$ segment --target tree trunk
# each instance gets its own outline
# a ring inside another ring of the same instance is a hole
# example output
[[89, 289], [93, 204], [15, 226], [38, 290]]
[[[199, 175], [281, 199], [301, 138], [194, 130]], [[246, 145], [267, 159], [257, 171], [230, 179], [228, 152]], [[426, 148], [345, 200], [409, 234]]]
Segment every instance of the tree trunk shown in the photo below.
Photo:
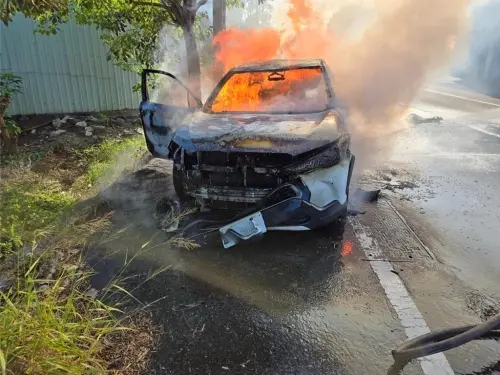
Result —
[[200, 76], [201, 74], [200, 59], [194, 34], [192, 24], [183, 26], [183, 34], [185, 43], [186, 51], [187, 64], [189, 80], [189, 85], [194, 94], [201, 100], [201, 83]]
[[[213, 36], [216, 36], [220, 31], [225, 30], [226, 26], [226, 0], [213, 0]], [[213, 57], [213, 63], [215, 78], [220, 79], [224, 73], [222, 64], [216, 60], [217, 47], [214, 46]]]
[[213, 0], [213, 33], [214, 37], [218, 33], [226, 28], [226, 0]]
[[1, 97], [0, 100], [0, 126], [1, 138], [6, 151], [11, 152], [15, 152], [17, 148], [17, 144], [15, 140], [11, 137], [7, 128], [5, 124], [4, 117], [5, 112], [9, 104], [9, 99]]

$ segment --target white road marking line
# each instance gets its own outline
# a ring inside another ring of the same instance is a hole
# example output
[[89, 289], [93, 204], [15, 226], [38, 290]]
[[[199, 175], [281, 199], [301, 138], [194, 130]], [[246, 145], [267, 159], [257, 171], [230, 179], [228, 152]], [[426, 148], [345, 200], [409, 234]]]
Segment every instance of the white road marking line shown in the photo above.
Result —
[[493, 136], [500, 138], [500, 134], [494, 133], [481, 128], [481, 127], [473, 125], [469, 125], [468, 127], [477, 131]]
[[[371, 235], [369, 229], [362, 224], [357, 218], [351, 218], [350, 222], [353, 227], [356, 236], [367, 258], [375, 260], [369, 262], [373, 270], [376, 274], [382, 286], [389, 301], [396, 312], [408, 338], [411, 339], [426, 333], [430, 332], [430, 330], [399, 276], [394, 271], [392, 264], [388, 261], [380, 261], [386, 258], [378, 245], [376, 241]], [[425, 375], [451, 375], [455, 374], [443, 353], [439, 353], [426, 357], [420, 358], [420, 365]]]
[[430, 89], [424, 89], [424, 91], [426, 91], [437, 94], [445, 96], [447, 96], [464, 100], [478, 103], [483, 104], [489, 105], [491, 106], [500, 107], [500, 104], [492, 103], [469, 98], [451, 94], [438, 91]]

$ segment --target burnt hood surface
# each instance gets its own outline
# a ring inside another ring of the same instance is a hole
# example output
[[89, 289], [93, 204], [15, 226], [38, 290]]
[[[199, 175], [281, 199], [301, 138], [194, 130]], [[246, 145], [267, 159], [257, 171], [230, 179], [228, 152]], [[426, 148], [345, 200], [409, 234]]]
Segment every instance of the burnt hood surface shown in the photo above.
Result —
[[[189, 152], [201, 151], [250, 152], [263, 152], [284, 153], [296, 155], [332, 142], [339, 138], [341, 134], [333, 116], [327, 116], [327, 111], [318, 113], [289, 115], [285, 114], [210, 114], [199, 111], [194, 114], [175, 130], [172, 140]], [[248, 148], [243, 140], [253, 140], [257, 141], [255, 145]], [[263, 147], [259, 146], [259, 141], [266, 144]]]

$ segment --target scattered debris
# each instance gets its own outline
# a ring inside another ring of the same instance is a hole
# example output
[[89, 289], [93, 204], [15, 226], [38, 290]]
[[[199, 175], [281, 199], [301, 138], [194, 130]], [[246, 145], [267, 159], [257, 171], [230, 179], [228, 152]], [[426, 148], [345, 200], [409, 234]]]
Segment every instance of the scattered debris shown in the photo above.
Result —
[[156, 210], [156, 216], [160, 221], [160, 228], [167, 233], [176, 231], [178, 229], [181, 216], [180, 202], [176, 200], [164, 197], [157, 203]]
[[51, 137], [55, 137], [60, 135], [67, 132], [65, 131], [67, 130], [60, 129], [59, 130], [55, 130], [50, 132], [49, 134]]
[[379, 199], [380, 193], [380, 189], [372, 190], [366, 190], [359, 188], [357, 188], [354, 193], [354, 200], [360, 202], [358, 201], [369, 202], [375, 202]]
[[85, 296], [89, 298], [94, 299], [97, 297], [98, 291], [97, 289], [93, 288], [90, 289], [84, 293]]
[[68, 116], [66, 116], [62, 118], [63, 119], [57, 118], [52, 121], [52, 127], [56, 130], [60, 129], [62, 126], [66, 125], [68, 121], [71, 118]]
[[143, 128], [139, 127], [136, 129], [136, 131], [137, 133], [143, 135], [144, 133]]
[[63, 124], [61, 119], [57, 118], [52, 121], [52, 127], [57, 130], [58, 129], [60, 129]]
[[348, 215], [351, 216], [355, 216], [359, 214], [365, 214], [366, 212], [367, 211], [362, 211], [357, 209], [353, 209], [349, 208], [347, 212]]
[[86, 121], [79, 121], [81, 122], [77, 122], [76, 121], [75, 126], [79, 127], [83, 127], [83, 128], [87, 127], [87, 125]]
[[128, 135], [133, 135], [135, 134], [133, 130], [127, 129], [123, 129], [123, 134]]
[[32, 129], [30, 133], [34, 135], [35, 133], [36, 135], [36, 129]]
[[406, 118], [406, 121], [413, 125], [421, 124], [426, 123], [441, 123], [443, 120], [443, 118], [439, 116], [427, 117], [423, 117], [418, 115], [414, 113], [410, 113]]
[[93, 116], [88, 116], [84, 119], [86, 119], [86, 121], [93, 122], [101, 122], [101, 120]]
[[85, 128], [85, 136], [92, 136], [93, 134], [93, 128], [89, 126], [88, 126], [86, 127]]
[[133, 329], [116, 331], [106, 335], [103, 341], [105, 346], [103, 352], [104, 359], [111, 365], [108, 373], [126, 375], [150, 374], [151, 359], [158, 337], [162, 337], [163, 331], [162, 326], [155, 326], [151, 312], [142, 310], [137, 314], [131, 314], [131, 317], [125, 318], [125, 324]]
[[65, 116], [65, 118], [63, 120], [65, 119], [66, 121], [65, 122], [70, 125], [75, 125], [78, 121], [78, 120], [74, 118], [69, 116]]

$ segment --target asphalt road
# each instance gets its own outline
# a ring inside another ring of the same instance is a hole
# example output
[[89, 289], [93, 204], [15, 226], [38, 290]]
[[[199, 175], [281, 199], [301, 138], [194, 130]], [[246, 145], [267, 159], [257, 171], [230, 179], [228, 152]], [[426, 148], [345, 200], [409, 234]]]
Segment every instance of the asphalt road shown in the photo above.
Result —
[[147, 172], [132, 186], [107, 195], [107, 199], [121, 200], [118, 224], [129, 226], [120, 236], [104, 245], [116, 255], [99, 263], [100, 274], [95, 281], [97, 287], [118, 272], [125, 253], [148, 248], [132, 264], [130, 271], [146, 277], [148, 271], [167, 266], [172, 267], [141, 286], [134, 294], [145, 303], [151, 303], [159, 338], [152, 362], [152, 373], [166, 374], [492, 374], [500, 372], [500, 345], [493, 341], [479, 341], [431, 358], [410, 363], [401, 370], [394, 367], [390, 351], [407, 338], [436, 329], [478, 322], [496, 312], [500, 305], [500, 251], [498, 247], [500, 196], [500, 108], [494, 99], [479, 97], [449, 83], [430, 88], [412, 106], [445, 119], [441, 124], [427, 123], [412, 126], [394, 136], [392, 156], [386, 162], [367, 172], [360, 183], [384, 189], [380, 202], [360, 206], [361, 214], [351, 217], [344, 228], [332, 228], [327, 232], [267, 233], [263, 240], [223, 250], [216, 238], [208, 238], [202, 247], [188, 251], [164, 245], [165, 235], [155, 229], [147, 194], [157, 195], [165, 190], [171, 195], [168, 172], [158, 172], [160, 183], [145, 183]]

